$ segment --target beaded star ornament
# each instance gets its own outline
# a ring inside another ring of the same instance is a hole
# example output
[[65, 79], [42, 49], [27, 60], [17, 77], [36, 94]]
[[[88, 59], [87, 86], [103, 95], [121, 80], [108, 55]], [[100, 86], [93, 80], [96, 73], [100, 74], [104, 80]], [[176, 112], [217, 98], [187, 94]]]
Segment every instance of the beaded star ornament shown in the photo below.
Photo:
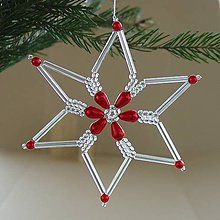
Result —
[[[179, 76], [152, 78], [146, 78], [140, 81], [137, 78], [137, 73], [122, 26], [115, 13], [116, 7], [116, 1], [114, 1], [112, 32], [102, 51], [94, 65], [91, 71], [91, 77], [85, 77], [79, 74], [66, 69], [46, 60], [43, 60], [38, 57], [29, 56], [28, 58], [64, 103], [64, 108], [50, 121], [31, 139], [22, 145], [23, 149], [33, 150], [34, 149], [57, 148], [80, 148], [82, 157], [100, 193], [100, 199], [104, 207], [105, 207], [111, 195], [130, 163], [134, 160], [170, 165], [174, 166], [182, 171], [185, 170], [185, 165], [167, 131], [160, 119], [161, 114], [167, 109], [187, 90], [201, 79], [201, 75]], [[108, 53], [116, 38], [118, 38], [126, 61], [129, 73], [128, 75], [129, 79], [123, 90], [118, 96], [114, 104], [110, 103], [106, 94], [102, 89], [99, 80], [99, 70], [103, 61]], [[107, 188], [106, 189], [89, 155], [89, 151], [107, 124], [110, 125], [111, 134], [121, 154], [124, 159], [118, 170]], [[133, 145], [126, 136], [124, 131], [120, 124], [120, 120], [132, 123], [141, 123], [156, 126], [173, 158], [168, 158], [143, 154], [137, 153]], [[60, 121], [68, 114], [73, 114], [95, 120], [90, 126], [82, 135], [78, 140], [40, 142], [41, 138], [56, 125]], [[122, 111], [122, 109], [127, 105], [141, 92], [147, 87], [151, 85], [168, 84], [179, 83], [182, 85], [154, 111], [143, 109]], [[84, 84], [86, 89], [100, 107], [88, 106], [83, 102], [69, 97], [47, 71], [47, 69], [50, 69], [80, 83]]]

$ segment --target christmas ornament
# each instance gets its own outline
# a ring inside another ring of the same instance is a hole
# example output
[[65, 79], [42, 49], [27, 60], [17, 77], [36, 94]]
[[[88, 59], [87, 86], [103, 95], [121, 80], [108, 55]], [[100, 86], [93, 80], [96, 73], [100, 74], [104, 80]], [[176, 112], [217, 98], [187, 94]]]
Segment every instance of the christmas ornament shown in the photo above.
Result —
[[[92, 73], [91, 77], [86, 77], [66, 69], [48, 61], [30, 55], [28, 58], [64, 103], [65, 107], [30, 140], [21, 146], [27, 150], [61, 147], [80, 148], [82, 157], [101, 195], [100, 199], [105, 207], [112, 193], [131, 161], [134, 160], [172, 165], [181, 170], [185, 170], [185, 166], [176, 148], [163, 124], [160, 120], [162, 113], [167, 109], [187, 90], [202, 78], [198, 75], [148, 78], [138, 81], [137, 77], [137, 73], [127, 42], [122, 25], [115, 15], [115, 11], [116, 5], [114, 0], [114, 5], [113, 22], [112, 26], [113, 30], [107, 42], [92, 69]], [[99, 70], [103, 61], [117, 37], [121, 45], [128, 68], [129, 72], [129, 80], [123, 91], [121, 92], [113, 105], [109, 101], [99, 82]], [[98, 137], [109, 122], [112, 138], [116, 141], [116, 145], [120, 151], [124, 159], [122, 163], [107, 189], [105, 188], [93, 163], [89, 155], [89, 150], [97, 140], [97, 135]], [[126, 121], [132, 123], [137, 123], [148, 124], [156, 126], [160, 133], [173, 158], [168, 158], [141, 154], [136, 152], [133, 145], [127, 138], [124, 130], [120, 125], [120, 120]], [[41, 138], [56, 125], [60, 121], [68, 114], [73, 114], [95, 120], [85, 132], [78, 140], [44, 142], [40, 142]], [[168, 84], [171, 83], [183, 83], [178, 89], [154, 111], [146, 110], [133, 110], [123, 111], [123, 107], [127, 105], [141, 92], [148, 86], [153, 85]], [[67, 94], [62, 89], [47, 71], [48, 68], [85, 85], [86, 89], [100, 107], [88, 106], [81, 101], [69, 98]]]

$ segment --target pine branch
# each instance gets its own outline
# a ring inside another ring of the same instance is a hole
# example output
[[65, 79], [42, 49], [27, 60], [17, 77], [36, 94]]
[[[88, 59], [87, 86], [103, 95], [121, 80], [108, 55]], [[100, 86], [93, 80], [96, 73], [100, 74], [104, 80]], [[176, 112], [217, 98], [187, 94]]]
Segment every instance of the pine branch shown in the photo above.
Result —
[[188, 32], [180, 34], [174, 38], [163, 44], [162, 48], [166, 49], [167, 50], [176, 56], [180, 58], [183, 58], [192, 61], [200, 62], [203, 61], [207, 63], [209, 59], [218, 62], [220, 62], [220, 33], [214, 33], [210, 32], [202, 33], [197, 32], [193, 33], [191, 32]]
[[[98, 28], [102, 27], [106, 28], [111, 26], [112, 12], [110, 9], [102, 12], [98, 12], [101, 0], [95, 0], [89, 7], [84, 5], [83, 0], [14, 0], [2, 1], [0, 9], [0, 72], [18, 62], [29, 54], [38, 52], [43, 49], [48, 47], [59, 41], [62, 41], [69, 44], [75, 45], [90, 52], [93, 47], [100, 52], [110, 34], [108, 33], [97, 36], [95, 32]], [[136, 7], [126, 7], [118, 11], [117, 16], [123, 21], [123, 25], [128, 39], [129, 46], [133, 49], [146, 52], [158, 50], [166, 50], [177, 57], [198, 62], [207, 62], [211, 60], [218, 62], [220, 61], [220, 33], [194, 33], [188, 32], [180, 34], [173, 38], [157, 30], [149, 30], [149, 25], [145, 25], [148, 19], [138, 20], [140, 9]], [[112, 54], [123, 54], [118, 41], [113, 47]]]
[[[156, 50], [160, 50], [162, 49], [167, 51], [179, 58], [183, 58], [189, 60], [189, 61], [204, 62], [208, 63], [209, 60], [214, 60], [212, 61], [220, 62], [220, 33], [207, 32], [203, 33], [195, 32], [185, 32], [178, 35], [176, 37], [170, 38], [170, 36], [160, 32], [158, 29], [147, 31], [143, 30], [138, 33], [138, 35], [136, 31], [132, 32], [130, 37], [128, 37], [128, 43], [132, 49], [138, 50], [146, 52], [150, 52]], [[126, 34], [129, 35], [129, 32]]]

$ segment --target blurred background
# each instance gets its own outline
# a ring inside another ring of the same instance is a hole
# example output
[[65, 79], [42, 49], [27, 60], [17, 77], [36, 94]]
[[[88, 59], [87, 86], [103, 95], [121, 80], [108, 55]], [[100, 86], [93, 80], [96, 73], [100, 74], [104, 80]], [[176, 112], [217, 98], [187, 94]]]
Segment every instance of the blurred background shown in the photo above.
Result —
[[[131, 51], [134, 57], [139, 79], [148, 77], [199, 74], [204, 78], [196, 85], [192, 87], [162, 115], [161, 119], [169, 132], [177, 148], [186, 164], [187, 172], [181, 172], [170, 166], [133, 161], [113, 194], [107, 208], [102, 208], [99, 200], [100, 196], [82, 160], [78, 149], [62, 149], [27, 151], [21, 150], [21, 144], [28, 140], [60, 111], [64, 105], [40, 75], [26, 59], [0, 74], [0, 97], [1, 103], [0, 126], [0, 218], [5, 220], [20, 219], [42, 220], [51, 219], [55, 220], [84, 219], [142, 219], [215, 220], [219, 219], [220, 194], [219, 149], [219, 129], [220, 119], [218, 114], [220, 109], [219, 98], [220, 94], [219, 89], [220, 77], [218, 64], [211, 62], [207, 64], [200, 64], [179, 59], [165, 52], [142, 53]], [[219, 2], [215, 0], [199, 0], [189, 1], [165, 0], [161, 1], [149, 0], [127, 0], [119, 2], [119, 7], [129, 5], [142, 7], [142, 17], [152, 17], [160, 30], [174, 35], [187, 30], [219, 32]], [[43, 51], [43, 58], [86, 76], [90, 76], [90, 71], [99, 54], [94, 51], [91, 55], [78, 48], [60, 43]], [[110, 130], [108, 126], [100, 136], [90, 153], [104, 183], [108, 185], [123, 160], [110, 134]], [[127, 136], [134, 146], [137, 152], [161, 156], [169, 156], [169, 152], [155, 127], [149, 125], [122, 123]], [[120, 57], [111, 58], [109, 55], [100, 69], [100, 81], [112, 104], [123, 88], [127, 80], [128, 71], [124, 60]], [[92, 121], [75, 116], [68, 116], [46, 135], [44, 140], [66, 140], [79, 138]], [[162, 85], [149, 87], [136, 97], [129, 107], [136, 109], [149, 109], [154, 110], [180, 85]], [[81, 84], [51, 72], [64, 90], [73, 98], [79, 99], [88, 104], [93, 104], [93, 100]]]

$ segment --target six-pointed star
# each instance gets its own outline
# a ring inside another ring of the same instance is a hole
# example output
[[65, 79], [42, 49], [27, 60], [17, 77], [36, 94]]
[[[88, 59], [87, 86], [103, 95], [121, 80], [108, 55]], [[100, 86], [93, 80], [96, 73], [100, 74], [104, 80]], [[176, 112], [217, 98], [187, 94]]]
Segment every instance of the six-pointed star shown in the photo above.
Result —
[[[151, 78], [146, 78], [138, 83], [136, 76], [136, 71], [130, 51], [120, 22], [116, 20], [113, 24], [113, 31], [92, 69], [92, 76], [87, 78], [45, 60], [43, 62], [39, 57], [28, 56], [33, 64], [67, 106], [63, 109], [30, 140], [21, 146], [25, 149], [37, 149], [59, 147], [77, 147], [81, 148], [83, 158], [96, 185], [101, 195], [100, 199], [104, 207], [108, 201], [109, 198], [126, 169], [133, 159], [143, 161], [172, 165], [176, 166], [179, 170], [184, 170], [185, 166], [162, 122], [159, 120], [159, 116], [191, 86], [202, 78], [198, 75], [182, 76]], [[129, 71], [129, 81], [125, 87], [124, 91], [119, 95], [114, 105], [110, 105], [106, 94], [103, 92], [99, 82], [99, 76], [98, 71], [105, 57], [109, 51], [116, 38], [118, 36]], [[97, 135], [101, 133], [107, 123], [111, 123], [111, 132], [124, 159], [112, 181], [106, 190], [98, 174], [88, 153], [89, 149], [97, 139]], [[167, 158], [136, 153], [130, 141], [125, 137], [125, 133], [118, 122], [119, 119], [131, 122], [137, 122], [156, 125], [173, 158]], [[121, 113], [121, 108], [126, 105], [140, 92], [148, 85], [165, 84], [168, 83], [183, 83], [180, 87], [154, 111], [145, 110], [131, 110]], [[86, 115], [90, 118], [97, 119], [97, 121], [91, 124], [90, 128], [77, 140], [48, 142], [38, 142], [56, 124], [69, 113], [71, 113], [82, 117]], [[92, 106], [88, 106], [84, 103], [74, 99], [70, 99], [53, 78], [49, 74], [45, 69], [48, 68], [79, 82], [85, 85], [90, 95], [94, 97], [95, 102], [106, 110], [103, 111]]]

